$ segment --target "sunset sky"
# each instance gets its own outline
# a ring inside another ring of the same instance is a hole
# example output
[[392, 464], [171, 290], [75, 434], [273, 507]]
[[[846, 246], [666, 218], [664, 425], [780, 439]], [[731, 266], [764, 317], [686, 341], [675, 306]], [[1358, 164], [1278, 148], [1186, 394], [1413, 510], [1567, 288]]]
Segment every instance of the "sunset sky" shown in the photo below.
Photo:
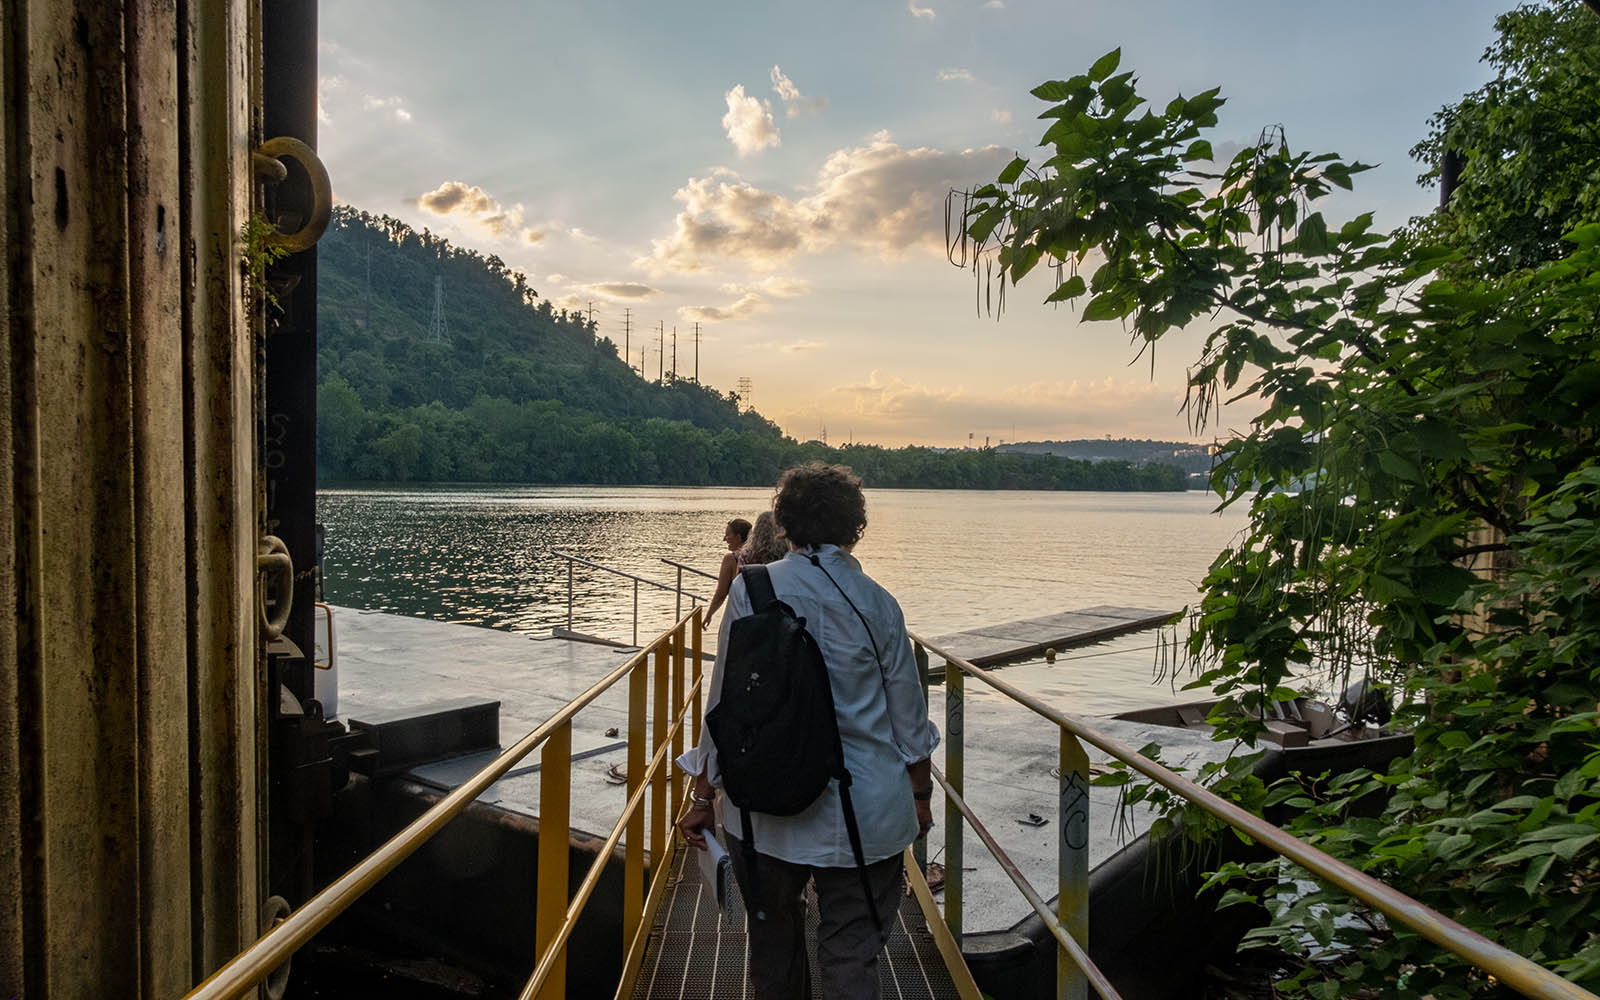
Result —
[[623, 344], [624, 310], [632, 310], [632, 363], [644, 342], [653, 379], [657, 323], [678, 327], [679, 372], [692, 374], [694, 322], [701, 322], [700, 379], [725, 390], [749, 376], [756, 407], [795, 437], [947, 446], [976, 441], [1118, 436], [1191, 439], [1180, 411], [1184, 371], [1205, 333], [1197, 328], [1162, 343], [1153, 375], [1116, 323], [1079, 324], [1075, 312], [1038, 304], [1051, 289], [1042, 271], [1013, 292], [999, 322], [976, 311], [973, 276], [949, 265], [943, 247], [944, 192], [991, 180], [1017, 151], [1028, 157], [1044, 128], [1031, 87], [1078, 73], [1115, 46], [1153, 105], [1219, 85], [1228, 101], [1210, 138], [1220, 155], [1281, 122], [1292, 144], [1381, 164], [1325, 210], [1335, 219], [1373, 208], [1386, 227], [1431, 208], [1437, 195], [1414, 184], [1420, 169], [1407, 155], [1430, 114], [1486, 78], [1479, 59], [1506, 0], [1353, 0], [1335, 5], [1283, 0], [822, 0], [804, 4], [322, 0], [319, 147], [341, 202], [406, 220], [503, 259], [560, 307], [594, 308], [601, 334]]

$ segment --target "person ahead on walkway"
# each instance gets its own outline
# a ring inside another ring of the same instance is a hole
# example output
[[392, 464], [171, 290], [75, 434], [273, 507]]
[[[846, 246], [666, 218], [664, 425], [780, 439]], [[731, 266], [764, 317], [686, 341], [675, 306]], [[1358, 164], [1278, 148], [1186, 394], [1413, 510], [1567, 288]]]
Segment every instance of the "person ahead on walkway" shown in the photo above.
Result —
[[713, 616], [726, 599], [731, 585], [741, 563], [739, 554], [749, 537], [752, 526], [750, 522], [742, 518], [734, 518], [727, 523], [723, 538], [728, 550], [722, 559], [718, 574], [717, 584], [704, 618], [704, 623], [709, 625]]
[[[767, 567], [776, 598], [792, 607], [819, 644], [828, 672], [870, 887], [882, 925], [875, 927], [848, 837], [836, 780], [809, 808], [792, 817], [754, 813], [749, 817], [756, 853], [749, 856], [736, 839], [728, 847], [748, 915], [749, 975], [760, 1000], [803, 1000], [811, 995], [805, 940], [805, 886], [814, 878], [820, 907], [817, 946], [823, 995], [836, 1000], [878, 999], [878, 957], [900, 905], [902, 850], [932, 827], [930, 757], [939, 737], [929, 720], [902, 612], [894, 597], [867, 576], [849, 551], [867, 524], [860, 482], [845, 468], [814, 464], [787, 470], [780, 479], [773, 511], [792, 551]], [[677, 759], [678, 767], [695, 778], [691, 804], [678, 824], [690, 844], [705, 850], [703, 830], [714, 825], [713, 797], [720, 782], [719, 754], [707, 726], [698, 745]], [[742, 577], [732, 584], [718, 650], [728, 650], [729, 622], [753, 612]], [[707, 712], [719, 703], [724, 663], [719, 651], [708, 697]], [[740, 811], [729, 801], [724, 819], [729, 834], [744, 829]]]
[[767, 564], [783, 558], [788, 554], [789, 548], [786, 538], [782, 534], [771, 511], [764, 511], [757, 518], [747, 541], [738, 554], [740, 565]]

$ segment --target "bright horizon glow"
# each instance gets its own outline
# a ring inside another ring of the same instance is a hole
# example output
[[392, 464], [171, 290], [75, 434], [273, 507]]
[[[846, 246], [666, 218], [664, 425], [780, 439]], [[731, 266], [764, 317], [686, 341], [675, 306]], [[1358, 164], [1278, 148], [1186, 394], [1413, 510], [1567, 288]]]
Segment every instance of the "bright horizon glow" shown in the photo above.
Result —
[[560, 308], [594, 308], [600, 332], [622, 346], [624, 310], [631, 310], [633, 358], [646, 346], [646, 372], [658, 368], [653, 329], [677, 327], [680, 372], [692, 373], [694, 323], [701, 323], [700, 380], [725, 392], [747, 375], [755, 407], [795, 438], [958, 447], [969, 442], [1118, 437], [1194, 440], [1181, 412], [1185, 372], [1206, 332], [1188, 329], [1139, 359], [1116, 323], [1079, 324], [1074, 311], [1041, 305], [1050, 281], [1037, 274], [1009, 293], [999, 321], [977, 311], [972, 274], [950, 266], [943, 248], [944, 192], [991, 180], [1016, 151], [1030, 157], [1043, 128], [1031, 87], [1079, 72], [1115, 46], [1152, 104], [1219, 85], [1229, 101], [1210, 137], [1222, 156], [1269, 124], [1283, 123], [1291, 145], [1381, 164], [1327, 206], [1331, 221], [1371, 209], [1385, 228], [1430, 210], [1437, 196], [1413, 183], [1421, 168], [1406, 156], [1433, 111], [1486, 78], [1478, 60], [1507, 1], [1462, 0], [1449, 6], [1360, 0], [1333, 11], [1263, 0], [1041, 3], [1022, 0], [862, 4], [829, 0], [808, 7], [489, 3], [448, 6], [416, 0], [322, 0], [318, 145], [341, 201], [500, 257]]

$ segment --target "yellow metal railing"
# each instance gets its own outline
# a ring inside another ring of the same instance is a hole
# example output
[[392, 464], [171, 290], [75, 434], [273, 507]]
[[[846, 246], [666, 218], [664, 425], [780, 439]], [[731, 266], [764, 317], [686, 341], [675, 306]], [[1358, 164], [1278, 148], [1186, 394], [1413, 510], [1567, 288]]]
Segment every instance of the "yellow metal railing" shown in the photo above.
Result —
[[[624, 841], [623, 947], [634, 968], [648, 938], [651, 919], [665, 883], [670, 836], [669, 789], [674, 810], [682, 801], [682, 778], [667, 758], [682, 751], [686, 717], [692, 741], [700, 739], [703, 609], [697, 607], [503, 753], [191, 991], [185, 1000], [229, 1000], [245, 995], [536, 748], [541, 748], [540, 827], [533, 973], [521, 993], [522, 998], [565, 996], [565, 947], [618, 842]], [[624, 678], [628, 678], [629, 710], [628, 727], [627, 804], [579, 889], [568, 900], [571, 750], [572, 718]], [[641, 806], [650, 791], [650, 851], [654, 872], [650, 894], [644, 894], [646, 816]], [[647, 715], [646, 700], [653, 681], [654, 709]], [[692, 664], [690, 677], [685, 677], [686, 658]], [[653, 751], [646, 764], [646, 745]]]
[[[1538, 1000], [1600, 1000], [1595, 995], [1522, 956], [1495, 943], [1201, 787], [920, 636], [912, 632], [920, 660], [929, 651], [946, 660], [945, 770], [933, 772], [946, 793], [945, 919], [956, 942], [962, 940], [962, 823], [970, 824], [1058, 941], [1057, 997], [1077, 999], [1091, 986], [1106, 1000], [1119, 996], [1088, 957], [1088, 840], [1071, 834], [1088, 829], [1088, 759], [1081, 742], [1086, 742], [1203, 809], [1287, 859], [1482, 970], [1523, 995]], [[1038, 892], [983, 827], [964, 799], [964, 679], [967, 674], [1058, 726], [1060, 733], [1058, 904], [1053, 916]]]

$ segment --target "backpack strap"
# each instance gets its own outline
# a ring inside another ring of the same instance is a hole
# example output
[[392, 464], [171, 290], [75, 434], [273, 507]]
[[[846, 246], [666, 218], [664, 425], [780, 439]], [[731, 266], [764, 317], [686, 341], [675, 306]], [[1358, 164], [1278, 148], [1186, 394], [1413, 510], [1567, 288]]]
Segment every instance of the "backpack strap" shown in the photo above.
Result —
[[[846, 828], [854, 858], [875, 931], [882, 940], [883, 926], [868, 876], [860, 834], [850, 792], [852, 777], [843, 765], [842, 740], [837, 751], [840, 763], [839, 787]], [[812, 553], [807, 556], [812, 565], [821, 570], [842, 596], [861, 621], [868, 634], [869, 642], [882, 677], [883, 667], [875, 639], [865, 618], [848, 595], [821, 563], [816, 554]], [[834, 738], [839, 739], [836, 725]]]
[[744, 580], [753, 613], [760, 613], [778, 600], [771, 583], [767, 567], [761, 564], [753, 564], [741, 567], [740, 574]]

